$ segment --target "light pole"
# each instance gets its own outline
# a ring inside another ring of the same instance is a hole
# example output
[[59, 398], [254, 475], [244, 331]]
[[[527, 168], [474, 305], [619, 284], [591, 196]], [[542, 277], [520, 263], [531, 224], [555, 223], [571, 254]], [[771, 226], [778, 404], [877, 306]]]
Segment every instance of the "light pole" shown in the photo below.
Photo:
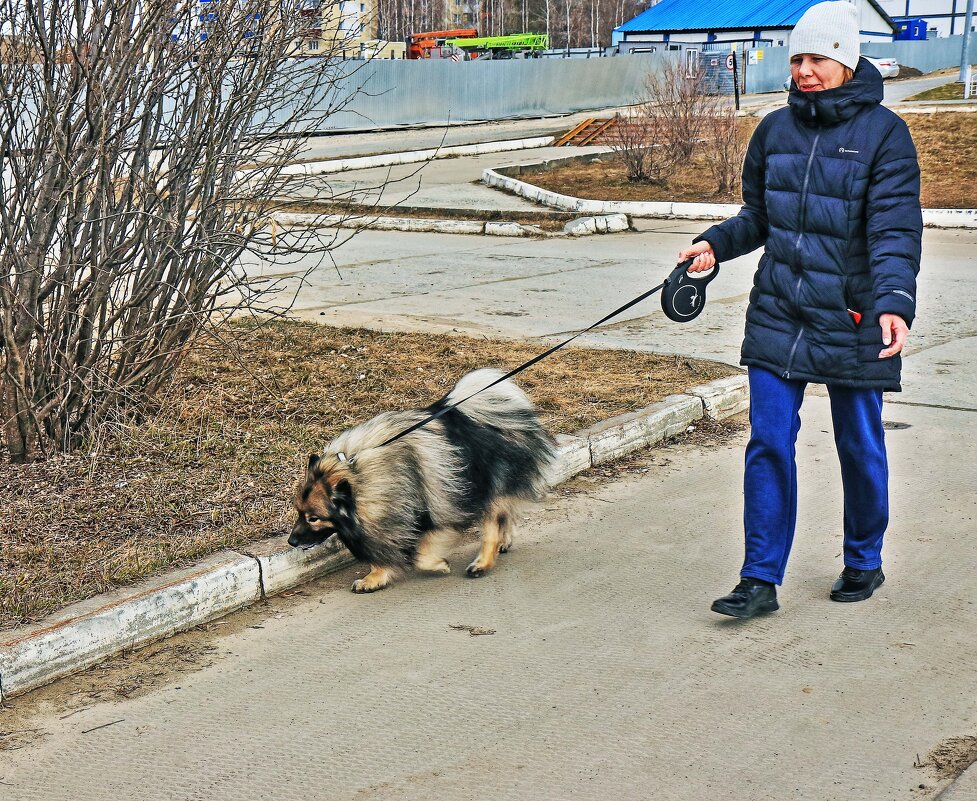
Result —
[[969, 56], [969, 48], [971, 36], [971, 29], [974, 4], [974, 0], [968, 0], [965, 18], [965, 29], [963, 35], [962, 50], [960, 66], [960, 81], [964, 83], [967, 79], [968, 67], [970, 63]]
[[566, 35], [567, 39], [566, 44], [566, 57], [570, 58], [570, 12], [571, 0], [566, 0]]

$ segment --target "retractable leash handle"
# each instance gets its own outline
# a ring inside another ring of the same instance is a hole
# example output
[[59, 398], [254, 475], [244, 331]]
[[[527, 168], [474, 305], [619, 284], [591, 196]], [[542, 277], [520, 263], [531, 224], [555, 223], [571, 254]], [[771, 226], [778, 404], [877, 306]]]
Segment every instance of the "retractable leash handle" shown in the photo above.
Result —
[[700, 314], [705, 305], [706, 297], [706, 287], [719, 273], [720, 266], [717, 262], [709, 272], [691, 274], [687, 272], [694, 259], [689, 259], [677, 265], [665, 280], [661, 296], [661, 303], [663, 311], [669, 319], [679, 323], [690, 321]]

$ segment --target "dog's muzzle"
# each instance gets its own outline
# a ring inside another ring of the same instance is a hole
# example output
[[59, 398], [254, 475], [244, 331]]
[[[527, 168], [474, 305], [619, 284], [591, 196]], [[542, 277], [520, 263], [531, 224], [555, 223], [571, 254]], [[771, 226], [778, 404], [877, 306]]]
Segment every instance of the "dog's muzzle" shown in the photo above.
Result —
[[336, 533], [334, 528], [322, 529], [317, 530], [305, 525], [297, 524], [292, 530], [288, 539], [288, 544], [293, 547], [308, 549], [320, 544]]

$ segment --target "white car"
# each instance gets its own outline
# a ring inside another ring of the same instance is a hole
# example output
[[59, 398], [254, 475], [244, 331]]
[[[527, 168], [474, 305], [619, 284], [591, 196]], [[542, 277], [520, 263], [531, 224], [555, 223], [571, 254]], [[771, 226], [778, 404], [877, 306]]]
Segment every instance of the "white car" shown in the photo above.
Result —
[[864, 55], [864, 57], [874, 65], [879, 71], [883, 79], [892, 78], [899, 76], [900, 66], [895, 57], [884, 57], [880, 58]]

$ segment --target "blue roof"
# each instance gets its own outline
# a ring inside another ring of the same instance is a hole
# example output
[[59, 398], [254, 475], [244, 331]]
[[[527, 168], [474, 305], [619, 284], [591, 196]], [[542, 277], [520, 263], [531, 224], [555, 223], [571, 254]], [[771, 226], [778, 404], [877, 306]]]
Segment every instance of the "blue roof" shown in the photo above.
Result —
[[693, 0], [662, 0], [658, 3], [614, 30], [621, 31], [709, 31], [725, 29], [764, 29], [793, 27], [805, 11], [821, 0], [717, 0], [713, 3], [697, 2]]

